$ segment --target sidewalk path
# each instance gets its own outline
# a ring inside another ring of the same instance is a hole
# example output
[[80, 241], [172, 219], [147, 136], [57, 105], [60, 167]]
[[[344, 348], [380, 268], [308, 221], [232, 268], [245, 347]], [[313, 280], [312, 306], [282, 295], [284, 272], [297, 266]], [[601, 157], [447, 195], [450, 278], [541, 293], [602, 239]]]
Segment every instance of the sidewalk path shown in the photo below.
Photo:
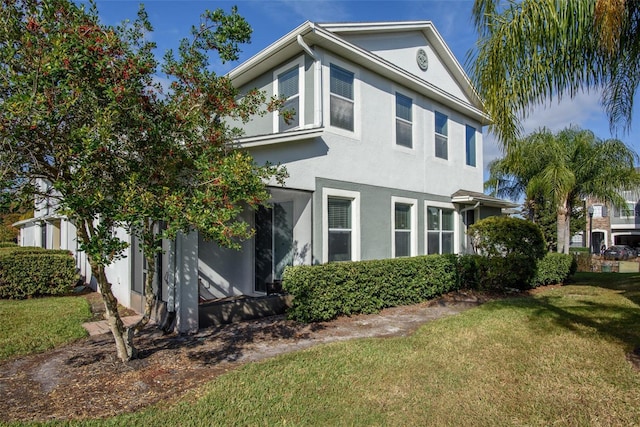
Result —
[[[87, 322], [82, 325], [88, 332], [90, 336], [101, 335], [101, 334], [110, 333], [110, 328], [109, 328], [107, 320], [100, 320], [102, 321]], [[134, 316], [130, 316], [122, 317], [122, 320], [125, 327], [131, 326], [133, 324], [139, 321], [142, 317], [142, 315], [138, 315]]]

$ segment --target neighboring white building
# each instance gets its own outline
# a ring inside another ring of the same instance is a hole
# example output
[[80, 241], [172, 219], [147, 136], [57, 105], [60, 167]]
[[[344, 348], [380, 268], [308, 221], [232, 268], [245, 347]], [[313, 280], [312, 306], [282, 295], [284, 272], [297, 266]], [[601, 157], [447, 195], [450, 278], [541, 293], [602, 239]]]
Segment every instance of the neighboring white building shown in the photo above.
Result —
[[[286, 108], [297, 111], [293, 122], [286, 124], [276, 112], [254, 119], [245, 126], [246, 135], [238, 144], [249, 150], [258, 163], [268, 162], [285, 165], [289, 174], [285, 187], [272, 187], [269, 208], [245, 213], [247, 220], [257, 229], [255, 238], [243, 243], [241, 251], [230, 250], [202, 240], [196, 233], [166, 243], [168, 252], [157, 275], [163, 301], [176, 306], [179, 331], [197, 330], [198, 290], [212, 297], [265, 294], [270, 284], [279, 280], [286, 265], [313, 264], [335, 261], [378, 259], [437, 253], [463, 253], [467, 251], [466, 227], [479, 219], [499, 213], [512, 204], [483, 194], [482, 127], [490, 122], [466, 74], [430, 21], [320, 24], [307, 21], [228, 73], [241, 92], [255, 88], [287, 98]], [[127, 257], [108, 273], [120, 302], [135, 308], [142, 303], [141, 280], [145, 273], [134, 241]], [[41, 215], [24, 225], [20, 243], [41, 245], [50, 236], [48, 231], [38, 240], [38, 228], [55, 227], [55, 221]], [[72, 225], [65, 225], [68, 232], [73, 234]]]

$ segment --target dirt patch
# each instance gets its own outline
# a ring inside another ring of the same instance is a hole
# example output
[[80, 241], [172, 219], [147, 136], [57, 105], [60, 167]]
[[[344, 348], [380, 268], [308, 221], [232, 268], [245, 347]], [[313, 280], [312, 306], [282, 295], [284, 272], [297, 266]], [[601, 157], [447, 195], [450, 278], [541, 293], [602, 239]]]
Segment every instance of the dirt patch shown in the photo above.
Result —
[[124, 364], [117, 360], [111, 334], [106, 334], [83, 339], [69, 345], [40, 354], [10, 360], [0, 363], [0, 421], [42, 421], [108, 417], [120, 413], [135, 411], [158, 402], [173, 402], [185, 393], [240, 365], [323, 343], [363, 337], [401, 336], [410, 334], [421, 325], [431, 320], [455, 314], [495, 297], [468, 292], [456, 292], [432, 301], [416, 305], [387, 309], [378, 314], [344, 317], [330, 322], [303, 324], [287, 320], [282, 315], [201, 330], [198, 334], [164, 336], [154, 328], [148, 328], [135, 339], [140, 352], [140, 358]]

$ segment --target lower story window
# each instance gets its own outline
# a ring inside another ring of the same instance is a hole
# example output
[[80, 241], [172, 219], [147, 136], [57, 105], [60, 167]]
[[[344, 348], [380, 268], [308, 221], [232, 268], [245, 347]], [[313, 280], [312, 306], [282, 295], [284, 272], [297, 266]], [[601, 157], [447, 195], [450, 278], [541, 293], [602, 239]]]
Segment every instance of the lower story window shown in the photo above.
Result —
[[327, 201], [328, 217], [328, 261], [350, 261], [352, 252], [352, 225], [351, 216], [352, 202], [348, 199], [329, 197]]
[[446, 254], [454, 252], [454, 211], [451, 209], [447, 209], [430, 206], [427, 209], [427, 242], [428, 254]]
[[412, 222], [411, 213], [412, 205], [401, 203], [395, 203], [394, 223], [395, 252], [394, 257], [412, 256], [411, 249], [412, 243], [411, 228]]

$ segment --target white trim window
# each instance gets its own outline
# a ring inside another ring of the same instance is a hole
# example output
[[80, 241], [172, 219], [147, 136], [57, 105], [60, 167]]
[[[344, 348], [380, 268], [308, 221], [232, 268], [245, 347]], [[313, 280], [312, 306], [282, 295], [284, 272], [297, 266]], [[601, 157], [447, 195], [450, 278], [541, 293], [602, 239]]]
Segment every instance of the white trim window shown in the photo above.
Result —
[[[640, 202], [626, 200], [626, 208], [620, 209], [614, 207], [614, 216], [619, 218], [626, 219], [635, 218], [640, 217]], [[594, 218], [603, 216], [603, 209], [600, 205], [594, 205]], [[596, 206], [599, 208], [596, 210]], [[598, 216], [595, 214], [598, 213]]]
[[347, 70], [332, 63], [330, 66], [330, 125], [342, 129], [353, 132], [355, 131], [355, 108], [354, 73]]
[[466, 165], [474, 167], [476, 166], [476, 130], [473, 126], [466, 125], [465, 152], [466, 161]]
[[447, 160], [448, 158], [448, 116], [437, 111], [434, 112], [435, 120], [435, 157]]
[[324, 236], [323, 255], [326, 262], [341, 261], [357, 261], [360, 257], [360, 225], [359, 221], [360, 213], [360, 196], [358, 192], [325, 188], [323, 191], [323, 229], [326, 230]]
[[446, 254], [455, 253], [455, 213], [454, 209], [448, 209], [436, 206], [427, 206], [427, 254]]
[[412, 113], [412, 99], [408, 97], [396, 92], [395, 113], [395, 120], [396, 144], [402, 146], [409, 148], [413, 148], [412, 139], [413, 129], [412, 122], [413, 124]]
[[304, 120], [304, 116], [302, 96], [304, 70], [303, 65], [303, 60], [301, 57], [298, 61], [289, 64], [279, 69], [274, 72], [274, 95], [286, 99], [282, 108], [283, 111], [293, 112], [293, 114], [288, 123], [284, 119], [279, 110], [274, 117], [274, 132], [281, 132], [301, 128]]
[[392, 199], [392, 222], [393, 226], [392, 245], [392, 257], [398, 257], [415, 256], [417, 253], [417, 235], [416, 231], [417, 227], [417, 212], [416, 208], [417, 202], [415, 199], [409, 199], [394, 197]]

